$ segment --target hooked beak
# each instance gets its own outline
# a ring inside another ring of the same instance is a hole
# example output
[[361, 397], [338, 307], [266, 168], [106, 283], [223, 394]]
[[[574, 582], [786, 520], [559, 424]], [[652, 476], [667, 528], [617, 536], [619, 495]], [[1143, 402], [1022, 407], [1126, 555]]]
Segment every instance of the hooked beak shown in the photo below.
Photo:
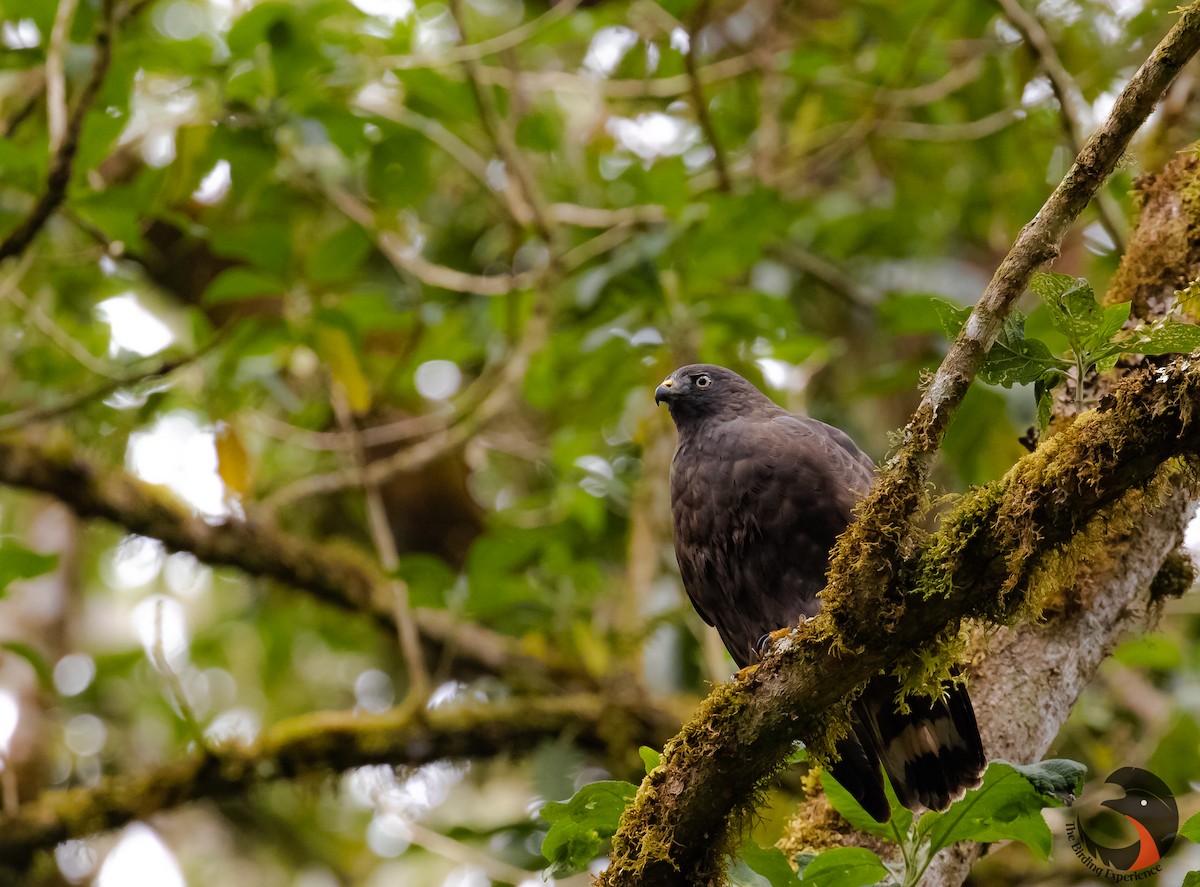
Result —
[[667, 400], [675, 393], [675, 382], [672, 378], [668, 377], [655, 389], [655, 403], [658, 405]]

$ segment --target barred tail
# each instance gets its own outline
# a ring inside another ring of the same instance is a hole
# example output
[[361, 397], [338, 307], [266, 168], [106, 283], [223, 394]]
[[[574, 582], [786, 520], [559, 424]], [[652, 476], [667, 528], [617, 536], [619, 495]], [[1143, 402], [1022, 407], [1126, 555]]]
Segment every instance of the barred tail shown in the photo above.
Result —
[[970, 789], [980, 785], [986, 759], [970, 699], [963, 684], [947, 683], [941, 698], [910, 697], [907, 701], [911, 710], [906, 714], [897, 713], [895, 700], [898, 684], [894, 678], [881, 676], [872, 681], [855, 707], [868, 744], [872, 745], [902, 804], [910, 808], [944, 809]]

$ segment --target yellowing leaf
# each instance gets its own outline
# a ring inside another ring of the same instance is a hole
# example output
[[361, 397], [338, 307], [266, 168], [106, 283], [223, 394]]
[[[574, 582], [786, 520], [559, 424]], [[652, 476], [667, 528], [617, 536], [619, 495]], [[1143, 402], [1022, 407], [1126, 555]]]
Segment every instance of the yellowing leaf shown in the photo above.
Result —
[[371, 391], [350, 337], [346, 331], [336, 327], [320, 327], [316, 332], [316, 347], [336, 383], [342, 387], [350, 407], [357, 415], [367, 412], [371, 405]]
[[609, 650], [602, 640], [586, 625], [580, 622], [574, 622], [571, 629], [572, 639], [581, 660], [590, 673], [599, 675], [605, 673], [610, 666], [609, 657]]
[[250, 488], [250, 467], [248, 454], [236, 430], [226, 422], [219, 422], [216, 429], [215, 440], [218, 473], [227, 490], [240, 496], [244, 495]]

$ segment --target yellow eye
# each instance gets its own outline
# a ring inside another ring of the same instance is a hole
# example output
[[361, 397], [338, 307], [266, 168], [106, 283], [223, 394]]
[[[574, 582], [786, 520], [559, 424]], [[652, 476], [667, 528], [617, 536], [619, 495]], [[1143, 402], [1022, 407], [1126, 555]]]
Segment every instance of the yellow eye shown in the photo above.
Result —
[[712, 383], [711, 377], [706, 374], [701, 374], [695, 378], [695, 384], [697, 388], [704, 389], [709, 387]]

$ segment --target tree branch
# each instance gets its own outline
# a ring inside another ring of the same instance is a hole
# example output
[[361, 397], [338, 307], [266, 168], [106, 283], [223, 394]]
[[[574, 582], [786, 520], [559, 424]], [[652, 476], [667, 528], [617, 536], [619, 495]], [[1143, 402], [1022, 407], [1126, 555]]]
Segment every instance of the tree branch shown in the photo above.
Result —
[[930, 465], [951, 420], [1015, 302], [1021, 297], [1034, 271], [1057, 255], [1063, 237], [1115, 166], [1129, 142], [1183, 65], [1200, 49], [1200, 2], [1193, 2], [1123, 90], [1107, 120], [1085, 145], [1068, 173], [1031, 222], [1023, 228], [939, 368], [901, 438], [901, 442], [862, 505], [855, 526], [841, 538], [833, 553], [826, 604], [846, 590], [855, 588], [851, 606], [868, 608], [883, 597], [892, 575], [891, 564], [907, 536], [907, 526], [923, 506]]
[[480, 705], [442, 707], [430, 710], [404, 706], [376, 715], [353, 712], [316, 712], [280, 722], [249, 746], [228, 745], [134, 774], [104, 777], [95, 788], [48, 791], [13, 814], [0, 815], [0, 858], [9, 869], [25, 869], [37, 851], [201, 799], [221, 799], [245, 794], [263, 783], [309, 777], [326, 778], [330, 774], [368, 765], [417, 766], [439, 760], [525, 756], [540, 744], [565, 736], [589, 751], [626, 758], [627, 739], [653, 744], [663, 739], [659, 726], [642, 722], [637, 713], [599, 696], [578, 695], [553, 698], [517, 698]]
[[[393, 612], [398, 631], [398, 638], [408, 673], [408, 691], [411, 699], [422, 704], [429, 698], [432, 688], [411, 606], [408, 585], [398, 574], [400, 567], [399, 552], [378, 484], [370, 484], [363, 479], [361, 486], [366, 505], [369, 529], [379, 562], [390, 578], [388, 582], [393, 598]], [[357, 435], [355, 420], [344, 392], [337, 382], [333, 380], [331, 397], [339, 425], [351, 440], [350, 459], [352, 467], [361, 477], [367, 461], [364, 447]]]
[[[352, 549], [332, 546], [295, 536], [259, 522], [232, 520], [213, 525], [192, 513], [167, 492], [118, 469], [97, 465], [66, 451], [53, 450], [13, 435], [0, 438], [0, 484], [45, 493], [57, 498], [83, 518], [104, 518], [134, 533], [157, 539], [172, 550], [190, 552], [205, 563], [235, 567], [251, 575], [275, 580], [341, 609], [365, 613], [394, 633], [394, 605], [386, 584], [368, 559]], [[521, 650], [519, 641], [471, 624], [441, 610], [417, 610], [416, 621], [431, 658], [449, 656], [479, 672], [511, 677], [525, 684], [564, 684], [568, 686], [595, 686], [595, 681], [565, 660], [531, 655]]]
[[[1081, 565], [1069, 604], [1045, 621], [1001, 629], [987, 640], [986, 650], [972, 666], [971, 692], [988, 756], [1017, 763], [1035, 763], [1046, 754], [1079, 696], [1120, 639], [1133, 632], [1152, 630], [1161, 614], [1153, 579], [1182, 538], [1195, 506], [1187, 490], [1177, 490], [1132, 529], [1123, 526], [1119, 506], [1115, 511], [1117, 532], [1109, 533], [1095, 550], [1096, 560]], [[981, 844], [968, 842], [943, 851], [926, 873], [924, 887], [958, 887], [984, 848]]]
[[757, 787], [782, 764], [799, 738], [817, 752], [827, 751], [848, 694], [880, 670], [890, 668], [937, 636], [956, 632], [964, 617], [1002, 623], [1037, 606], [1061, 581], [1062, 564], [1046, 572], [1046, 558], [1089, 531], [1091, 519], [1130, 493], [1149, 509], [1182, 482], [1177, 473], [1159, 468], [1175, 456], [1200, 456], [1200, 372], [1194, 358], [1125, 381], [1104, 408], [1080, 416], [1073, 425], [1018, 462], [1003, 479], [964, 496], [927, 543], [902, 560], [901, 579], [875, 608], [828, 607], [802, 626], [755, 670], [717, 688], [664, 750], [662, 765], [646, 778], [614, 841], [612, 864], [599, 881], [603, 885], [705, 883], [716, 877], [728, 847], [727, 819], [749, 814]]
[[[1052, 41], [1035, 14], [1026, 10], [1018, 0], [996, 0], [1009, 22], [1018, 31], [1038, 62], [1050, 83], [1059, 105], [1060, 115], [1068, 147], [1077, 154], [1083, 147], [1085, 107], [1079, 88], [1062, 62]], [[1112, 240], [1117, 254], [1123, 253], [1125, 248], [1125, 235], [1117, 211], [1103, 190], [1096, 195], [1096, 209], [1101, 223]]]
[[709, 15], [709, 0], [701, 0], [693, 15], [691, 26], [688, 30], [688, 46], [683, 55], [689, 86], [689, 91], [698, 123], [713, 152], [713, 158], [719, 191], [728, 194], [732, 192], [732, 183], [725, 151], [716, 131], [698, 72], [697, 55], [702, 32]]
[[103, 0], [95, 38], [95, 56], [88, 79], [77, 98], [49, 167], [45, 190], [36, 202], [30, 212], [0, 243], [0, 261], [22, 253], [32, 242], [65, 198], [85, 118], [100, 89], [111, 62], [114, 25], [114, 0]]
[[1102, 411], [1089, 413], [1017, 464], [1003, 481], [966, 496], [927, 545], [905, 558], [909, 524], [923, 506], [930, 463], [952, 418], [1012, 306], [1024, 290], [1034, 270], [1057, 254], [1061, 239], [1115, 165], [1129, 141], [1183, 65], [1200, 47], [1200, 4], [1192, 3], [1120, 95], [1108, 120], [1090, 139], [1065, 179], [1020, 234], [934, 378], [901, 441], [835, 552], [821, 614], [796, 630], [793, 643], [746, 676], [717, 688], [664, 751], [662, 765], [647, 777], [614, 838], [612, 862], [598, 882], [603, 885], [700, 883], [719, 879], [733, 824], [751, 811], [756, 788], [786, 760], [797, 738], [826, 751], [847, 696], [875, 673], [959, 626], [964, 616], [1003, 622], [1036, 602], [1028, 600], [1042, 556], [1084, 530], [1084, 521], [1131, 489], [1148, 486], [1165, 459], [1200, 452], [1200, 428], [1191, 415], [1200, 398], [1200, 373], [1178, 362], [1161, 376], [1128, 380]]

